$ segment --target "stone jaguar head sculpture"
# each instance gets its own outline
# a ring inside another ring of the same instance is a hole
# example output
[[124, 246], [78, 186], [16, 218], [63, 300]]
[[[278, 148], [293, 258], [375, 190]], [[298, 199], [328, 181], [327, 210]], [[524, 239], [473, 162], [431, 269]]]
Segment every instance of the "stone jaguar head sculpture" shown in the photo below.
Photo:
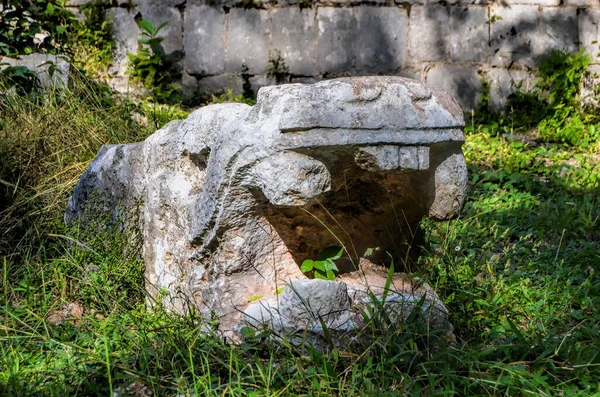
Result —
[[141, 143], [104, 146], [82, 177], [68, 205], [66, 220], [85, 219], [86, 203], [96, 190], [106, 210], [117, 216], [119, 207], [141, 203], [143, 215], [139, 225], [143, 234], [143, 252], [149, 291], [168, 290], [171, 308], [183, 311], [191, 305], [201, 312], [218, 316], [232, 330], [253, 297], [270, 295], [291, 280], [308, 278], [299, 268], [304, 259], [316, 259], [324, 247], [341, 246], [345, 252], [338, 265], [342, 273], [356, 271], [369, 248], [381, 248], [367, 260], [379, 264], [393, 257], [398, 264], [410, 259], [419, 241], [419, 223], [424, 215], [441, 221], [457, 216], [465, 200], [467, 184], [466, 164], [462, 152], [464, 122], [461, 109], [449, 94], [402, 77], [361, 77], [336, 79], [309, 85], [294, 84], [261, 88], [255, 107], [235, 103], [206, 106], [192, 113], [186, 120], [172, 122]]

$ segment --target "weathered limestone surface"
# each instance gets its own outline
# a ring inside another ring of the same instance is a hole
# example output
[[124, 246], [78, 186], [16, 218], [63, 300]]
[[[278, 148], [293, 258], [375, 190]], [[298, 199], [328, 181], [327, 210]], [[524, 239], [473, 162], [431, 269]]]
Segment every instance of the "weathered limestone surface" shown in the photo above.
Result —
[[236, 8], [229, 12], [229, 18], [227, 34], [227, 43], [226, 70], [229, 72], [241, 72], [243, 63], [248, 67], [248, 73], [255, 74], [262, 74], [266, 72], [268, 62], [269, 48], [269, 41], [268, 12], [264, 10], [248, 10]]
[[[70, 64], [66, 56], [54, 55], [38, 53], [27, 55], [22, 55], [17, 58], [0, 57], [0, 70], [7, 66], [23, 66], [37, 73], [40, 85], [44, 88], [63, 87], [67, 85], [69, 80], [69, 76]], [[54, 67], [53, 73], [51, 70], [52, 64]]]
[[114, 40], [113, 58], [113, 62], [109, 71], [113, 75], [121, 77], [125, 76], [128, 60], [127, 53], [137, 53], [138, 49], [138, 38], [140, 31], [135, 21], [134, 16], [125, 9], [118, 8], [107, 9], [107, 18], [111, 21]]
[[450, 13], [450, 56], [451, 60], [461, 62], [468, 62], [475, 61], [486, 62], [491, 54], [491, 49], [489, 45], [488, 34], [489, 24], [487, 23], [489, 18], [487, 7], [452, 7]]
[[393, 73], [405, 63], [407, 50], [407, 36], [408, 20], [406, 10], [395, 8], [386, 8], [364, 7], [355, 7], [356, 26], [355, 41], [355, 69], [367, 74], [388, 73]]
[[427, 74], [427, 84], [433, 86], [441, 88], [449, 92], [455, 93], [457, 99], [469, 109], [473, 109], [477, 106], [482, 85], [482, 79], [476, 68], [471, 67], [453, 66], [439, 65], [430, 69]]
[[600, 9], [585, 9], [580, 12], [578, 22], [579, 40], [584, 48], [585, 47], [592, 57], [595, 63], [600, 63], [600, 57], [599, 53], [600, 43]]
[[577, 9], [573, 8], [564, 9], [552, 8], [542, 9], [540, 15], [540, 25], [537, 31], [534, 42], [535, 60], [539, 61], [543, 57], [548, 55], [552, 50], [562, 50], [570, 52], [576, 51], [579, 38], [578, 33], [578, 22]]
[[351, 71], [353, 67], [353, 57], [352, 48], [355, 41], [355, 20], [351, 9], [347, 8], [338, 8], [326, 7], [317, 9], [317, 22], [318, 26], [317, 43], [317, 65], [319, 74], [338, 74]]
[[279, 51], [289, 68], [290, 73], [297, 75], [308, 76], [312, 76], [315, 72], [315, 52], [316, 34], [315, 9], [301, 9], [293, 7], [287, 7], [273, 10], [271, 14], [271, 48], [275, 51]]
[[600, 0], [565, 0], [565, 5], [568, 6], [572, 6], [584, 8], [591, 7], [600, 7]]
[[447, 59], [449, 51], [449, 35], [450, 31], [449, 14], [448, 8], [444, 6], [415, 6], [411, 8], [410, 23], [410, 55], [414, 58], [420, 61], [437, 61]]
[[161, 44], [164, 54], [178, 59], [182, 57], [184, 49], [183, 40], [183, 19], [180, 11], [174, 7], [169, 7], [165, 4], [143, 4], [137, 9], [141, 17], [152, 23], [154, 27], [158, 27], [164, 23], [169, 22], [158, 32], [158, 37], [164, 38]]
[[[263, 296], [256, 304], [269, 306], [279, 298], [274, 291], [288, 284], [281, 299], [294, 300], [293, 289], [320, 290], [320, 283], [305, 276], [298, 266], [307, 258], [316, 259], [324, 248], [343, 245], [345, 254], [336, 262], [342, 274], [330, 291], [339, 291], [340, 302], [364, 302], [368, 285], [357, 285], [356, 271], [367, 272], [369, 266], [357, 265], [367, 260], [378, 265], [386, 263], [386, 250], [398, 261], [419, 238], [418, 225], [424, 215], [443, 221], [457, 215], [465, 200], [467, 185], [466, 165], [461, 150], [464, 122], [460, 106], [446, 92], [426, 87], [420, 82], [399, 77], [366, 77], [329, 80], [311, 85], [294, 84], [261, 88], [256, 105], [226, 104], [208, 106], [195, 111], [186, 120], [172, 122], [141, 143], [104, 147], [81, 179], [67, 208], [66, 221], [86, 218], [86, 207], [104, 208], [117, 220], [121, 201], [127, 206], [138, 202], [142, 207], [143, 252], [149, 291], [167, 290], [170, 308], [184, 312], [190, 305], [205, 315], [218, 315], [222, 330], [233, 332], [253, 316], [243, 314], [253, 297]], [[417, 289], [406, 289], [390, 295], [390, 302], [414, 303], [414, 295], [424, 296]], [[435, 294], [425, 291], [427, 307], [439, 307]], [[368, 248], [382, 248], [369, 255]], [[289, 310], [301, 310], [294, 303]], [[444, 316], [439, 324], [448, 324]]]
[[[405, 322], [415, 309], [422, 310], [425, 328], [438, 331], [448, 339], [454, 339], [453, 328], [448, 319], [448, 311], [434, 291], [426, 284], [417, 279], [409, 279], [405, 274], [396, 274], [388, 288], [386, 288], [387, 273], [386, 269], [374, 265], [366, 260], [361, 260], [360, 270], [342, 275], [339, 281], [297, 279], [286, 284], [280, 297], [276, 296], [264, 299], [249, 305], [244, 312], [243, 321], [237, 326], [240, 330], [245, 326], [250, 326], [259, 330], [266, 326], [281, 337], [285, 337], [293, 343], [302, 344], [307, 338], [312, 345], [324, 350], [327, 346], [328, 342], [324, 326], [336, 347], [346, 347], [353, 344], [368, 343], [373, 336], [372, 331], [386, 333], [395, 330], [375, 329], [368, 324], [378, 317], [380, 321], [389, 317], [390, 325]], [[382, 303], [384, 314], [369, 295], [373, 295], [377, 301]]]
[[486, 79], [490, 84], [490, 104], [493, 109], [499, 110], [504, 109], [507, 104], [509, 96], [518, 89], [521, 89], [527, 91], [533, 89], [535, 82], [535, 78], [530, 72], [518, 70], [508, 70], [501, 68], [495, 68], [487, 72]]
[[560, 0], [510, 0], [505, 2], [505, 4], [510, 6], [515, 5], [527, 5], [548, 6], [557, 6], [560, 4]]
[[190, 74], [209, 75], [220, 74], [224, 72], [225, 68], [225, 15], [222, 9], [201, 5], [203, 6], [190, 6], [186, 7], [184, 15], [184, 25], [185, 33], [184, 42], [186, 54], [184, 62], [185, 71]]
[[509, 67], [515, 62], [522, 65], [532, 67], [536, 65], [533, 56], [533, 41], [537, 33], [538, 27], [539, 15], [538, 6], [530, 5], [515, 5], [510, 7], [506, 7], [501, 5], [495, 5], [490, 8], [490, 15], [501, 19], [495, 19], [490, 28], [490, 38], [492, 50], [494, 54], [492, 62], [492, 66], [500, 66]]

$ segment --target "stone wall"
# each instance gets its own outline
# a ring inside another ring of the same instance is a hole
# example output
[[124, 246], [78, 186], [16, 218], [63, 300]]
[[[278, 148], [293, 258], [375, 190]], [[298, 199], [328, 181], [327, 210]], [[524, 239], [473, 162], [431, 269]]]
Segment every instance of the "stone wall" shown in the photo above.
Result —
[[[594, 63], [600, 63], [598, 44], [600, 12], [600, 0], [526, 0], [498, 1], [372, 0], [364, 3], [351, 0], [328, 0], [312, 4], [307, 0], [281, 0], [274, 3], [260, 3], [254, 0], [121, 0], [107, 13], [114, 22], [116, 50], [112, 74], [123, 80], [128, 53], [137, 51], [138, 20], [143, 17], [156, 25], [166, 21], [171, 22], [161, 33], [165, 52], [179, 57], [182, 86], [187, 97], [199, 93], [215, 93], [229, 88], [236, 92], [242, 91], [242, 63], [248, 67], [249, 80], [254, 88], [274, 83], [267, 75], [270, 55], [280, 53], [288, 67], [291, 82], [312, 82], [326, 78], [355, 75], [400, 75], [419, 79], [431, 85], [441, 87], [454, 95], [467, 111], [477, 105], [484, 79], [490, 82], [490, 103], [500, 108], [517, 83], [529, 88], [533, 83], [535, 64], [553, 49], [573, 51], [583, 47], [592, 54]], [[90, 0], [71, 0], [70, 5], [76, 7]]]

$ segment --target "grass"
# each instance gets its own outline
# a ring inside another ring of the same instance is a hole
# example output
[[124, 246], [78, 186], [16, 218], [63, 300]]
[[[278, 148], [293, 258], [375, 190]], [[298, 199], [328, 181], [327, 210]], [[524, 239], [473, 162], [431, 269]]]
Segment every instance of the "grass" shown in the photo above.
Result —
[[[152, 104], [136, 105], [78, 77], [70, 89], [27, 99], [3, 96], [0, 137], [0, 395], [15, 396], [113, 395], [306, 396], [328, 395], [387, 396], [424, 395], [560, 395], [587, 396], [600, 393], [600, 155], [598, 141], [577, 145], [546, 143], [535, 146], [502, 137], [502, 123], [473, 124], [467, 130], [464, 149], [470, 173], [469, 198], [459, 219], [444, 223], [423, 222], [427, 241], [416, 273], [435, 287], [449, 309], [458, 339], [457, 343], [433, 346], [429, 334], [410, 325], [390, 329], [383, 323], [375, 341], [357, 352], [332, 349], [326, 353], [298, 349], [285, 341], [268, 345], [260, 335], [239, 345], [225, 343], [214, 324], [191, 314], [184, 317], [163, 311], [161, 304], [147, 309], [138, 244], [131, 244], [133, 237], [110, 229], [94, 235], [62, 224], [64, 205], [78, 178], [102, 144], [141, 140], [170, 119], [186, 115], [181, 110]], [[75, 304], [83, 309], [81, 315], [72, 310]]]

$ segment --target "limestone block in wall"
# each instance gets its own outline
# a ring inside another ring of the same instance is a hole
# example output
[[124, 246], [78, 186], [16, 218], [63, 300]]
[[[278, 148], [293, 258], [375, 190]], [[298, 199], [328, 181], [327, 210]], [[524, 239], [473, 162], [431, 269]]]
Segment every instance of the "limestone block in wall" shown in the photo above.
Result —
[[452, 61], [465, 62], [473, 61], [486, 62], [491, 54], [491, 49], [489, 43], [489, 26], [487, 23], [489, 17], [487, 7], [461, 6], [457, 6], [450, 9], [450, 56]]
[[581, 8], [592, 7], [600, 7], [600, 0], [564, 0], [564, 5], [568, 6], [572, 6]]
[[388, 7], [371, 7], [362, 6], [353, 8], [356, 20], [355, 50], [355, 70], [357, 74], [393, 73], [404, 65], [407, 57], [407, 38], [408, 17], [405, 9]]
[[492, 22], [490, 27], [492, 52], [494, 53], [492, 60], [492, 66], [499, 66], [508, 67], [514, 62], [531, 67], [535, 66], [533, 47], [535, 38], [538, 33], [539, 25], [539, 15], [538, 6], [520, 5], [516, 5], [509, 7], [495, 5], [490, 8], [490, 14]]
[[176, 58], [181, 58], [183, 55], [183, 19], [181, 13], [177, 8], [164, 5], [144, 5], [139, 6], [138, 11], [143, 19], [147, 20], [152, 23], [155, 28], [159, 27], [162, 23], [169, 22], [159, 32], [158, 37], [164, 38], [161, 44], [165, 54], [170, 55]]
[[271, 51], [278, 50], [289, 68], [289, 72], [294, 75], [312, 76], [315, 72], [315, 48], [316, 36], [315, 9], [301, 9], [294, 7], [288, 7], [273, 9], [271, 16]]
[[533, 5], [545, 7], [548, 6], [559, 6], [561, 2], [561, 0], [506, 0], [500, 3], [504, 5], [511, 7], [514, 5]]
[[242, 64], [247, 65], [249, 74], [261, 74], [266, 72], [268, 62], [269, 42], [269, 19], [268, 11], [264, 10], [234, 8], [229, 11], [227, 34], [227, 51], [225, 63], [227, 72], [242, 72]]
[[186, 3], [186, 0], [120, 0], [120, 4], [121, 3], [127, 4], [129, 1], [133, 5], [160, 7], [173, 7], [180, 6]]
[[106, 16], [112, 23], [112, 31], [114, 43], [113, 52], [113, 61], [109, 73], [114, 76], [124, 76], [127, 69], [128, 60], [127, 53], [137, 53], [138, 49], [138, 39], [140, 32], [135, 20], [134, 15], [124, 8], [112, 8], [106, 11]]
[[475, 67], [467, 67], [459, 65], [437, 65], [430, 69], [427, 74], [427, 85], [440, 88], [444, 90], [456, 98], [465, 111], [476, 108], [479, 102], [480, 94], [482, 90], [482, 79]]
[[225, 61], [224, 57], [225, 51], [225, 15], [222, 9], [214, 7], [204, 6], [189, 6], [185, 8], [184, 17], [184, 45], [185, 51], [184, 70], [189, 74], [209, 75], [220, 74], [224, 72], [225, 68]]
[[435, 4], [446, 5], [446, 4], [451, 5], [485, 5], [490, 4], [494, 2], [494, 0], [447, 0], [449, 1], [441, 0], [395, 0], [396, 5], [397, 4], [424, 5], [431, 5]]
[[410, 15], [409, 44], [411, 57], [419, 61], [435, 61], [448, 59], [449, 47], [449, 35], [450, 31], [449, 26], [449, 12], [446, 6], [416, 6], [412, 7]]
[[533, 40], [534, 59], [537, 61], [548, 56], [553, 49], [571, 52], [576, 51], [578, 46], [578, 24], [577, 9], [572, 7], [563, 7], [559, 8], [542, 8], [540, 15], [540, 23], [538, 31]]
[[346, 8], [321, 7], [317, 9], [317, 23], [318, 27], [317, 40], [317, 74], [338, 74], [351, 71], [353, 67], [353, 56], [352, 49], [355, 38], [355, 21], [351, 8]]
[[[186, 6], [195, 5], [195, 6], [204, 5], [218, 7], [234, 7], [239, 6], [242, 2], [242, 0], [187, 0]], [[268, 3], [268, 0], [255, 0], [257, 4]], [[277, 3], [283, 5], [283, 3]]]
[[[32, 71], [37, 73], [40, 85], [44, 88], [63, 87], [68, 84], [69, 78], [70, 63], [65, 56], [45, 54], [43, 53], [33, 53], [28, 55], [21, 55], [17, 58], [0, 57], [0, 71], [8, 66], [22, 66], [27, 68]], [[54, 63], [55, 69], [51, 75], [50, 71], [51, 63]]]
[[600, 63], [600, 57], [598, 56], [600, 40], [600, 31], [599, 27], [600, 19], [600, 9], [583, 9], [579, 14], [579, 21], [578, 25], [579, 29], [579, 40], [581, 45], [585, 47], [587, 52], [592, 55], [593, 63]]
[[504, 109], [506, 106], [508, 101], [508, 97], [518, 89], [525, 91], [529, 91], [534, 87], [535, 81], [535, 76], [529, 72], [518, 70], [510, 70], [502, 68], [494, 68], [487, 72], [486, 79], [490, 85], [490, 105], [493, 109], [498, 110]]

